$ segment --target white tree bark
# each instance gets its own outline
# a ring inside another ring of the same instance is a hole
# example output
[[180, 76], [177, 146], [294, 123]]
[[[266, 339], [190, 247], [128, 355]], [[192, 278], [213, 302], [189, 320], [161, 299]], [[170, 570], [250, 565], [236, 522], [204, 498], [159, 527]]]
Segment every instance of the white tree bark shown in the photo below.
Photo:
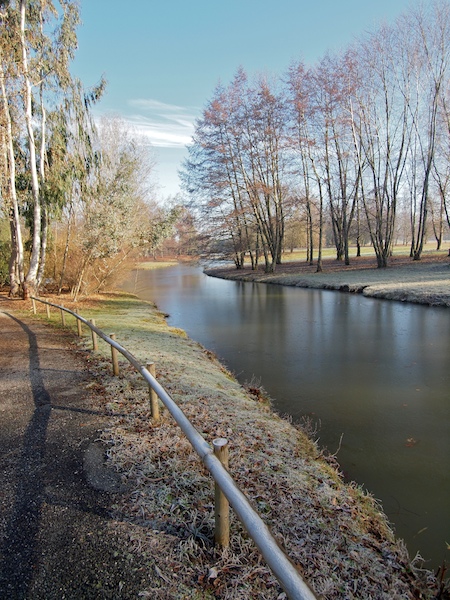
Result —
[[26, 17], [26, 0], [21, 0], [20, 5], [21, 14], [20, 29], [22, 64], [24, 83], [24, 88], [25, 117], [28, 137], [31, 179], [33, 203], [33, 231], [32, 248], [29, 269], [25, 279], [24, 288], [24, 298], [28, 297], [30, 293], [35, 291], [37, 283], [37, 275], [38, 271], [41, 247], [41, 215], [40, 194], [36, 155], [36, 147], [33, 128], [32, 99], [32, 88], [28, 65], [28, 55], [25, 35]]
[[[23, 243], [17, 196], [15, 181], [16, 177], [15, 168], [15, 161], [11, 118], [6, 90], [4, 72], [2, 67], [3, 63], [0, 56], [0, 82], [6, 125], [6, 136], [7, 156], [9, 180], [9, 193], [11, 204], [11, 210], [13, 223], [14, 237], [12, 241], [15, 247], [13, 248], [14, 260], [14, 264], [10, 274], [11, 278], [11, 293], [14, 294], [18, 292], [18, 288], [24, 284], [24, 262]], [[19, 281], [16, 281], [15, 275], [17, 269]]]

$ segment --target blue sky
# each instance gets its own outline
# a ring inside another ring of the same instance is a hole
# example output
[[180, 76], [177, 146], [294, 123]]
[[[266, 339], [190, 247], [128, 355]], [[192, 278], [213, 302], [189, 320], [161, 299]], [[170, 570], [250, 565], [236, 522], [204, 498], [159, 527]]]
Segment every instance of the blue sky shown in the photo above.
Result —
[[313, 65], [328, 51], [344, 49], [356, 39], [382, 22], [392, 22], [412, 4], [409, 0], [251, 0], [138, 0], [125, 4], [122, 0], [81, 0], [81, 17], [83, 23], [78, 30], [79, 44], [73, 72], [88, 87], [97, 83], [103, 73], [108, 82], [106, 94], [96, 108], [96, 114], [111, 113], [119, 115], [137, 130], [145, 134], [153, 146], [156, 159], [160, 199], [176, 194], [179, 189], [177, 171], [187, 153], [185, 148], [193, 131], [194, 123], [219, 82], [229, 83], [240, 65], [250, 74], [284, 74], [293, 60], [301, 60]]

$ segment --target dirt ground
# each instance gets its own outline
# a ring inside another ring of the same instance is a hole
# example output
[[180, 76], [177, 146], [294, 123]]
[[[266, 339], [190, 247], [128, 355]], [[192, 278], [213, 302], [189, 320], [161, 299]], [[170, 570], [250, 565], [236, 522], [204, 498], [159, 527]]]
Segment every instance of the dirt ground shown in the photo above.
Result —
[[14, 316], [10, 310], [19, 305], [0, 294], [0, 508], [0, 599], [135, 598], [146, 584], [146, 573], [128, 551], [117, 524], [111, 526], [110, 507], [120, 492], [120, 484], [115, 473], [104, 467], [102, 447], [96, 439], [106, 419], [100, 393], [92, 394], [97, 383], [90, 373], [86, 355], [70, 349], [70, 339], [65, 333], [31, 319]]

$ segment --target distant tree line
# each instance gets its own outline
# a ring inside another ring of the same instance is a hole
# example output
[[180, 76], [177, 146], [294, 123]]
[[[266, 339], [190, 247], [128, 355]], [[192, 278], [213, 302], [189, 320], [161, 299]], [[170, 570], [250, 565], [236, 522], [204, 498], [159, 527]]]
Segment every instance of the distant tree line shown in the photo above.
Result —
[[0, 0], [0, 284], [9, 283], [11, 295], [37, 293], [42, 284], [51, 280], [55, 290], [70, 289], [73, 296], [102, 289], [125, 261], [137, 248], [156, 249], [170, 233], [179, 209], [162, 209], [156, 205], [150, 183], [153, 170], [153, 160], [147, 143], [132, 132], [117, 118], [103, 119], [99, 126], [93, 121], [92, 108], [102, 96], [106, 83], [102, 78], [93, 89], [86, 90], [80, 81], [71, 75], [70, 68], [77, 46], [76, 30], [79, 23], [78, 1], [72, 0], [7, 0]]
[[260, 77], [250, 81], [243, 69], [239, 69], [231, 84], [217, 87], [197, 123], [193, 140], [182, 174], [184, 185], [190, 195], [190, 206], [201, 217], [202, 229], [209, 239], [211, 251], [230, 252], [238, 269], [249, 259], [254, 269], [263, 256], [266, 272], [274, 270], [286, 245], [293, 247], [301, 222], [310, 262], [316, 261], [318, 271], [322, 269], [322, 249], [326, 232], [330, 232], [337, 258], [349, 263], [349, 243], [355, 243], [359, 252], [362, 238], [370, 240], [380, 268], [387, 265], [402, 217], [403, 238], [409, 242], [411, 258], [419, 260], [431, 225], [438, 248], [449, 225], [450, 155], [450, 3], [445, 0], [408, 11], [392, 25], [383, 25], [338, 55], [327, 54], [318, 64], [308, 68], [303, 62], [295, 62], [282, 77], [271, 79]]

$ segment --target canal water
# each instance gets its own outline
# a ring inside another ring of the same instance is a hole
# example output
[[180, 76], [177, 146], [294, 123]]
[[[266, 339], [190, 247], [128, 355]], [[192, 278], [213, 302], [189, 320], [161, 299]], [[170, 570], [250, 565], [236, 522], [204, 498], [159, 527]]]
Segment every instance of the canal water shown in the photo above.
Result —
[[160, 310], [169, 314], [169, 324], [185, 329], [188, 335], [216, 353], [242, 383], [253, 381], [263, 386], [273, 399], [275, 411], [300, 421], [306, 417], [316, 424], [319, 444], [336, 454], [345, 477], [359, 483], [379, 499], [398, 536], [406, 541], [411, 557], [420, 552], [431, 570], [450, 559], [450, 355], [450, 312], [446, 309], [373, 299], [337, 292], [228, 281], [207, 277], [200, 268], [180, 265], [168, 268], [134, 272], [122, 287], [144, 299], [155, 301]]

